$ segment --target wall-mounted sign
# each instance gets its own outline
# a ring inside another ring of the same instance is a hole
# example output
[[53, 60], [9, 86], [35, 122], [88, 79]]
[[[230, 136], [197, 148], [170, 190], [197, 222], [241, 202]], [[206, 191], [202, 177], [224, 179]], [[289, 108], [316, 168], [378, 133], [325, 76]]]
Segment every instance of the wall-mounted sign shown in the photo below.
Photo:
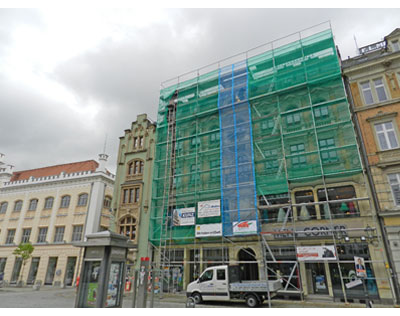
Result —
[[198, 202], [198, 218], [220, 216], [220, 200], [212, 200], [208, 201], [204, 201]]
[[[296, 238], [307, 237], [327, 237], [332, 236], [332, 228], [329, 226], [306, 226], [304, 227], [296, 227], [295, 232], [296, 230]], [[279, 234], [274, 234], [274, 239], [280, 239], [293, 238], [292, 228], [287, 228], [282, 230], [280, 229], [275, 229], [274, 232], [283, 232]], [[333, 225], [333, 230], [340, 231], [344, 231], [347, 229], [347, 225], [343, 224], [339, 224], [337, 225]]]
[[195, 208], [193, 207], [191, 208], [174, 209], [173, 214], [173, 225], [176, 226], [185, 226], [194, 225], [195, 223]]
[[249, 221], [245, 221], [237, 222], [233, 222], [233, 234], [236, 235], [255, 234], [257, 233], [257, 222], [256, 220], [253, 220]]
[[207, 237], [218, 236], [222, 236], [222, 224], [220, 223], [216, 223], [214, 224], [210, 224], [196, 225], [196, 229], [195, 234], [196, 237]]
[[332, 260], [336, 260], [336, 253], [335, 248], [332, 244], [331, 246], [311, 246], [297, 247], [297, 259], [300, 261], [313, 261]]

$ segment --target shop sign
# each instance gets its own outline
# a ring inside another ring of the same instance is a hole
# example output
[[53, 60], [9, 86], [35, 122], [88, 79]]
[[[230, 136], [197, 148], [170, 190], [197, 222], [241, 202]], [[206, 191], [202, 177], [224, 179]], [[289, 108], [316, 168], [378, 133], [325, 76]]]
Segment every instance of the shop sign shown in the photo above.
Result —
[[[327, 226], [314, 226], [296, 227], [295, 232], [296, 230], [296, 238], [307, 237], [327, 237], [332, 236], [332, 227], [334, 231], [335, 230], [340, 231], [340, 230], [345, 231], [348, 225], [341, 224], [337, 225], [333, 225], [333, 227]], [[280, 239], [293, 238], [292, 229], [288, 228], [284, 229], [275, 229], [274, 232], [282, 232], [279, 234], [275, 234], [273, 239]]]
[[331, 246], [311, 246], [297, 247], [297, 259], [300, 261], [313, 261], [332, 260], [336, 260], [336, 253], [335, 248], [332, 244]]
[[196, 225], [196, 228], [195, 237], [207, 237], [218, 236], [222, 236], [222, 224], [220, 223], [216, 223], [214, 224], [210, 224]]
[[233, 222], [233, 234], [236, 235], [255, 234], [257, 233], [257, 223], [256, 219], [251, 221]]
[[173, 225], [176, 226], [185, 226], [194, 225], [195, 223], [195, 208], [193, 207], [191, 208], [174, 209], [173, 214]]
[[212, 200], [208, 201], [204, 201], [198, 202], [198, 218], [220, 216], [220, 200]]

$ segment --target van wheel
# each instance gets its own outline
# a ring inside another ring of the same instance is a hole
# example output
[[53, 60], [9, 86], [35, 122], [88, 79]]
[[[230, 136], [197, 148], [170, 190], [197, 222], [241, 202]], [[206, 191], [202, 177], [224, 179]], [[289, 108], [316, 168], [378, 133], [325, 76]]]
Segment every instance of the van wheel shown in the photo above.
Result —
[[249, 307], [253, 308], [258, 306], [259, 304], [258, 298], [255, 295], [251, 294], [246, 297], [246, 305]]
[[196, 292], [197, 293], [194, 293], [191, 295], [195, 302], [195, 304], [199, 304], [202, 303], [202, 298], [201, 294]]

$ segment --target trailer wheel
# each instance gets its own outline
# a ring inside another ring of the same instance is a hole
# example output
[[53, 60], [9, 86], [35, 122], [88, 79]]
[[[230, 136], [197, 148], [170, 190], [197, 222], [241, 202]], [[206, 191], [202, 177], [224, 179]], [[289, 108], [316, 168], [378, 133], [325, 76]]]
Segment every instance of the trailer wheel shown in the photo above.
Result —
[[202, 297], [200, 293], [196, 292], [191, 295], [195, 302], [195, 304], [199, 304], [202, 303]]
[[257, 295], [251, 294], [246, 297], [246, 305], [249, 307], [253, 308], [258, 306], [259, 305], [259, 301], [257, 297], [255, 296]]

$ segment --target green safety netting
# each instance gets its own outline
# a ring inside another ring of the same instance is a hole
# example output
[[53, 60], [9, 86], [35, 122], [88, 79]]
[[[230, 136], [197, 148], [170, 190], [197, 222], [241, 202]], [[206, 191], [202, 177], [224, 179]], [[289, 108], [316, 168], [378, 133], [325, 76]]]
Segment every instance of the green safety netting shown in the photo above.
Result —
[[[174, 226], [172, 219], [172, 209], [196, 207], [199, 201], [220, 200], [225, 190], [232, 199], [238, 197], [236, 205], [222, 211], [222, 216], [196, 218], [196, 224], [227, 223], [238, 219], [238, 214], [248, 214], [248, 218], [260, 220], [252, 210], [254, 203], [245, 194], [252, 195], [252, 184], [258, 199], [266, 201], [287, 201], [290, 195], [290, 189], [309, 183], [322, 183], [322, 178], [345, 178], [362, 172], [356, 140], [341, 75], [339, 61], [330, 29], [247, 59], [240, 64], [245, 71], [217, 70], [161, 90], [160, 95], [152, 192], [150, 239], [156, 246], [162, 239], [179, 243], [193, 243], [195, 239], [195, 225], [183, 226]], [[242, 109], [235, 105], [235, 97], [227, 99], [230, 90], [235, 91], [234, 83], [230, 86], [221, 86], [221, 79], [246, 76], [247, 80], [239, 84], [247, 89]], [[239, 117], [250, 108], [250, 115], [244, 125], [251, 123], [249, 138], [247, 126], [245, 133], [220, 121], [225, 118]], [[168, 105], [175, 96], [177, 100], [174, 133], [168, 133]], [[247, 185], [233, 174], [239, 170], [254, 174], [254, 179], [250, 177]], [[239, 165], [224, 163], [224, 157], [238, 161], [241, 156], [246, 156], [246, 170]], [[226, 99], [228, 108], [221, 110], [218, 102]], [[268, 221], [268, 211], [261, 211], [261, 221]], [[225, 183], [232, 180], [232, 191]], [[229, 146], [229, 137], [233, 137], [231, 150]], [[252, 157], [243, 155], [249, 149]], [[173, 143], [175, 156], [171, 155]], [[175, 171], [172, 178], [171, 165]], [[239, 193], [244, 187], [242, 197]], [[223, 184], [221, 191], [221, 175]]]

